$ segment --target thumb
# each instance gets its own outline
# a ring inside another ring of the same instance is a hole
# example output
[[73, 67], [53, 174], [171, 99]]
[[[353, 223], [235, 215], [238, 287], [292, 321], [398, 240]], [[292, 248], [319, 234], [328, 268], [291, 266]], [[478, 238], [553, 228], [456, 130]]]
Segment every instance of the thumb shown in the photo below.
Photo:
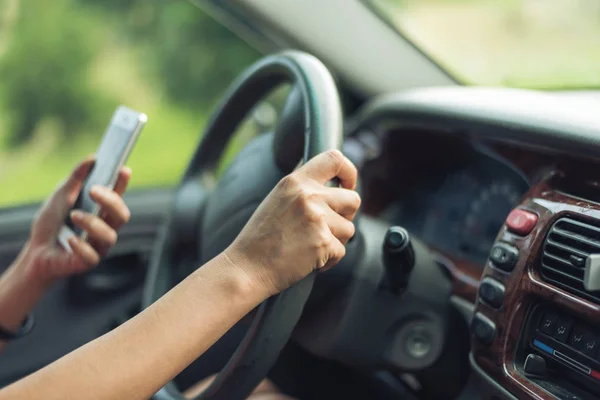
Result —
[[67, 214], [69, 210], [74, 204], [86, 178], [90, 172], [94, 164], [94, 157], [89, 157], [77, 165], [70, 175], [55, 191], [49, 198], [41, 210], [41, 218], [44, 220], [43, 223], [59, 228]]
[[81, 163], [76, 166], [68, 178], [62, 184], [57, 191], [58, 192], [62, 191], [67, 197], [71, 196], [75, 196], [71, 203], [74, 203], [77, 195], [81, 188], [85, 180], [89, 174], [94, 164], [95, 160], [93, 156], [87, 156]]

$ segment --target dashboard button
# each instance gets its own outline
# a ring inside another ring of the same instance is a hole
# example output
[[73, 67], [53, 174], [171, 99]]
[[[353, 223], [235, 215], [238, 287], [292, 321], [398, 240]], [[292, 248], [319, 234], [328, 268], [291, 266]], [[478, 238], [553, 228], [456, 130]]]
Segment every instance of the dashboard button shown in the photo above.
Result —
[[547, 371], [547, 367], [546, 360], [542, 357], [538, 355], [534, 354], [529, 354], [526, 358], [524, 365], [524, 369], [525, 375], [532, 377], [544, 377]]
[[532, 231], [536, 224], [538, 220], [538, 216], [534, 213], [519, 209], [514, 209], [508, 216], [506, 220], [506, 225], [508, 230], [519, 235], [526, 236]]
[[573, 329], [569, 339], [569, 343], [572, 347], [590, 357], [595, 358], [598, 352], [598, 348], [600, 344], [599, 339], [595, 335], [585, 328], [578, 325], [574, 325]]
[[545, 312], [540, 320], [538, 327], [539, 331], [547, 335], [552, 336], [554, 332], [555, 326], [558, 318], [556, 314], [548, 312]]
[[495, 243], [490, 252], [490, 259], [495, 266], [505, 271], [509, 272], [513, 270], [518, 260], [519, 253], [518, 249], [512, 246], [505, 243]]
[[493, 307], [497, 309], [501, 307], [503, 303], [505, 292], [505, 287], [501, 283], [496, 280], [489, 277], [485, 277], [482, 281], [479, 287], [479, 295], [481, 300]]
[[555, 325], [555, 328], [553, 333], [553, 337], [557, 340], [563, 343], [567, 343], [568, 339], [569, 339], [569, 335], [573, 322], [571, 319], [564, 317], [559, 317]]
[[488, 318], [484, 315], [478, 311], [474, 317], [471, 324], [471, 331], [475, 337], [481, 341], [484, 344], [490, 346], [493, 342], [495, 337], [496, 329], [495, 324]]

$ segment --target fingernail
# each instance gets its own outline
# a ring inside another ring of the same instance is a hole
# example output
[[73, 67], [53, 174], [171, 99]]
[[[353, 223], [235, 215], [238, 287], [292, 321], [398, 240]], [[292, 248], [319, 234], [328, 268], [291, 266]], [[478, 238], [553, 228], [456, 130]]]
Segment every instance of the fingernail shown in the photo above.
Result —
[[81, 220], [83, 216], [83, 212], [79, 210], [72, 210], [70, 214], [72, 220]]

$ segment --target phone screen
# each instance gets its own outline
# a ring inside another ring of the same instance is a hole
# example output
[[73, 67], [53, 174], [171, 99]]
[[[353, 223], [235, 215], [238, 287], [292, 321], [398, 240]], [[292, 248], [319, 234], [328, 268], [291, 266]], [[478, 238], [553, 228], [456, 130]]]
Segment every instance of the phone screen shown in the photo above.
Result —
[[[120, 170], [126, 159], [141, 129], [146, 121], [145, 115], [121, 106], [116, 111], [96, 153], [94, 166], [86, 179], [75, 203], [72, 209], [79, 209], [95, 215], [98, 211], [97, 205], [91, 198], [89, 193], [92, 186], [99, 185], [110, 187], [114, 187]], [[65, 224], [73, 233], [80, 236], [83, 232], [72, 223], [70, 216], [67, 216]]]

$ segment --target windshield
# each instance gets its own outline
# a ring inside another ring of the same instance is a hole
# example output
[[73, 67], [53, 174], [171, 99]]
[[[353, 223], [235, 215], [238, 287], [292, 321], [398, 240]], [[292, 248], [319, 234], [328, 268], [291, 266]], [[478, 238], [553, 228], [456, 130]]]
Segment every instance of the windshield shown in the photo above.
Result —
[[457, 79], [465, 84], [503, 86], [540, 89], [579, 89], [600, 87], [600, 0], [367, 0], [377, 12], [392, 24], [405, 36]]

